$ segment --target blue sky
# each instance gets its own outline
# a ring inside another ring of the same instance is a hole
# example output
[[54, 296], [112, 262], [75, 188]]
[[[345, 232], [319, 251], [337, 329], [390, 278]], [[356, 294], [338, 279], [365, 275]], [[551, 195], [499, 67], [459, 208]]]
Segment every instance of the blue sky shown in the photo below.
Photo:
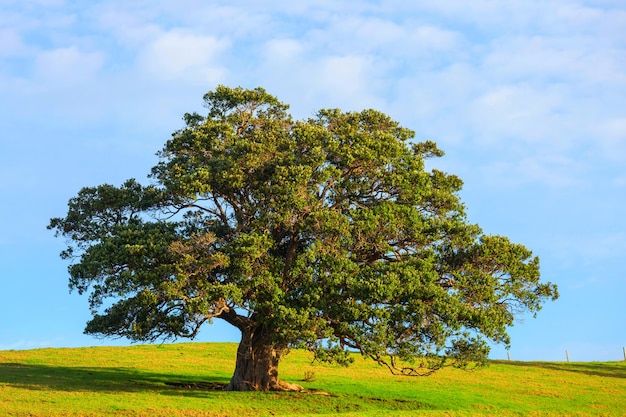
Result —
[[[470, 221], [480, 224], [486, 233], [504, 235], [531, 248], [541, 258], [543, 279], [559, 284], [561, 299], [546, 305], [537, 318], [523, 317], [511, 330], [513, 360], [564, 360], [566, 348], [571, 360], [620, 360], [626, 341], [625, 275], [626, 243], [626, 6], [622, 0], [547, 0], [329, 1], [129, 1], [0, 0], [0, 222], [0, 350], [127, 343], [121, 340], [101, 340], [81, 334], [89, 315], [86, 297], [68, 291], [66, 265], [57, 255], [65, 244], [45, 228], [50, 218], [65, 215], [67, 202], [81, 187], [108, 183], [117, 185], [131, 176], [144, 182], [159, 150], [173, 131], [181, 127], [184, 112], [202, 111], [202, 95], [219, 84], [249, 87], [261, 86], [290, 105], [293, 116], [304, 119], [320, 108], [337, 107], [346, 110], [377, 108], [417, 132], [417, 138], [435, 140], [447, 155], [432, 164], [461, 177]], [[199, 340], [238, 340], [236, 332], [224, 326], [205, 327]], [[492, 358], [506, 358], [506, 350], [494, 346]]]

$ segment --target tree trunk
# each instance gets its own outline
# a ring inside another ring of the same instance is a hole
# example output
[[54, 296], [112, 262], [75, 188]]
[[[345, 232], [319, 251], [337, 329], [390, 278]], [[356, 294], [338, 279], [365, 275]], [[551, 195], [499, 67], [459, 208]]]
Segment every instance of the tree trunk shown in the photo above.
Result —
[[263, 335], [262, 329], [255, 328], [242, 330], [242, 338], [238, 348], [235, 370], [230, 382], [225, 390], [238, 391], [303, 391], [302, 387], [296, 384], [292, 384], [280, 381], [278, 377], [278, 365], [281, 358], [286, 352], [285, 348], [279, 348], [272, 344], [267, 337]]

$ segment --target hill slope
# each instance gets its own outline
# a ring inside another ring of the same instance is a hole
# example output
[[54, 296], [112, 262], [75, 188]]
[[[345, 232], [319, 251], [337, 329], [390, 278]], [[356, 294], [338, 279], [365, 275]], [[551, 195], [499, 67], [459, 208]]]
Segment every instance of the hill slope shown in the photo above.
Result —
[[168, 416], [298, 416], [302, 415], [387, 416], [417, 415], [438, 416], [503, 416], [526, 415], [573, 416], [619, 416], [626, 412], [626, 362], [600, 363], [493, 362], [489, 367], [474, 371], [447, 369], [425, 378], [396, 377], [373, 363], [359, 359], [349, 368], [312, 365], [307, 352], [293, 351], [280, 366], [281, 378], [304, 385], [311, 393], [234, 393], [215, 390], [230, 379], [237, 345], [216, 343], [187, 343], [179, 344], [30, 350], [26, 351], [0, 351], [0, 416]]

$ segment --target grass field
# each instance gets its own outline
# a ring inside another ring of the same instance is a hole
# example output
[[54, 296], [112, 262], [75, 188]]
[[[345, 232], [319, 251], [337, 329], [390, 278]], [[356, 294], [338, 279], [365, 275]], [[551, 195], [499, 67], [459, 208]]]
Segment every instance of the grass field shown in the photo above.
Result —
[[[226, 392], [207, 389], [211, 384], [227, 383], [233, 370], [236, 344], [187, 343], [180, 344], [60, 349], [41, 349], [26, 351], [0, 351], [0, 416], [148, 416], [152, 417], [205, 416], [316, 416], [324, 415], [369, 416], [626, 416], [626, 362], [602, 363], [493, 362], [489, 367], [474, 371], [446, 369], [426, 378], [396, 377], [371, 362], [359, 360], [349, 368], [312, 365], [307, 352], [293, 351], [281, 364], [281, 378], [305, 386], [309, 393], [252, 393]], [[312, 381], [304, 382], [305, 374], [314, 376]]]

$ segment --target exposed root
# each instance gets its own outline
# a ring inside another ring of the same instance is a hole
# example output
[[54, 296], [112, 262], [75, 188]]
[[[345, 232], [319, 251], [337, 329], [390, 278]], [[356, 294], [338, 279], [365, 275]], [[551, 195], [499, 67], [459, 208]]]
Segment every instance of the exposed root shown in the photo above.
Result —
[[[165, 385], [181, 388], [197, 390], [217, 391], [230, 390], [230, 384], [219, 383], [215, 382], [165, 382]], [[321, 393], [313, 391], [308, 391], [303, 387], [297, 384], [280, 381], [278, 383], [270, 387], [269, 391], [290, 392], [299, 392], [317, 394]], [[250, 391], [254, 391], [254, 389], [249, 389]]]
[[301, 386], [297, 384], [285, 382], [283, 381], [278, 381], [278, 383], [271, 387], [272, 392], [273, 391], [277, 391], [296, 392], [305, 392], [306, 390]]

